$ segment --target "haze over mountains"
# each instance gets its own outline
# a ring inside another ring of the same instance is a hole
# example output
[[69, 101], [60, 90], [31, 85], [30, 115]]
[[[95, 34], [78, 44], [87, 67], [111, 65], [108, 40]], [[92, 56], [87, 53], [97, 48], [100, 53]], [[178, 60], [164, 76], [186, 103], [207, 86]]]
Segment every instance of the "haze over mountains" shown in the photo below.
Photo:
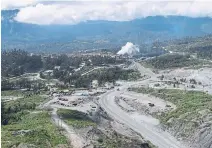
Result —
[[17, 48], [26, 49], [30, 51], [38, 51], [42, 45], [43, 50], [47, 50], [54, 51], [58, 50], [69, 51], [76, 49], [84, 49], [107, 48], [118, 48], [127, 43], [127, 42], [131, 42], [138, 45], [149, 43], [156, 41], [160, 41], [190, 36], [200, 36], [207, 35], [212, 33], [212, 19], [208, 17], [198, 17], [194, 18], [181, 16], [150, 16], [145, 18], [128, 21], [103, 21], [99, 20], [82, 22], [74, 25], [54, 25], [56, 24], [48, 25], [40, 25], [17, 22], [14, 18], [20, 10], [2, 10], [2, 16], [1, 20], [2, 26], [2, 49], [8, 49]]

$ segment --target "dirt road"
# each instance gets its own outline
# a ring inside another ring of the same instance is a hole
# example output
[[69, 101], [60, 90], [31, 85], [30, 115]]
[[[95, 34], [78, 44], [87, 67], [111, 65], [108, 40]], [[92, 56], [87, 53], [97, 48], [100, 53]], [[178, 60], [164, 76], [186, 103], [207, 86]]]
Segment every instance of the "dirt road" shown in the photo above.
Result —
[[156, 75], [148, 68], [143, 67], [140, 63], [133, 61], [132, 60], [132, 64], [129, 66], [131, 67], [138, 70], [141, 74], [142, 75], [146, 75], [151, 77]]
[[101, 100], [100, 98], [99, 102], [102, 108], [113, 118], [126, 125], [130, 128], [139, 133], [146, 139], [152, 142], [152, 143], [160, 148], [184, 148], [176, 139], [167, 132], [161, 130], [156, 126], [155, 125], [145, 121], [145, 120], [140, 122], [136, 120], [135, 120], [126, 112], [119, 107], [115, 102], [115, 96], [119, 96], [122, 92], [126, 91], [123, 87], [122, 90], [118, 91], [115, 90], [107, 92], [106, 94], [102, 95]]
[[84, 142], [83, 138], [76, 134], [74, 130], [61, 119], [60, 118], [57, 114], [57, 108], [54, 108], [51, 115], [52, 115], [52, 119], [57, 126], [62, 128], [66, 131], [66, 135], [69, 139], [71, 142], [71, 146], [72, 144], [73, 148], [82, 148], [86, 146], [84, 145], [87, 145], [85, 141]]

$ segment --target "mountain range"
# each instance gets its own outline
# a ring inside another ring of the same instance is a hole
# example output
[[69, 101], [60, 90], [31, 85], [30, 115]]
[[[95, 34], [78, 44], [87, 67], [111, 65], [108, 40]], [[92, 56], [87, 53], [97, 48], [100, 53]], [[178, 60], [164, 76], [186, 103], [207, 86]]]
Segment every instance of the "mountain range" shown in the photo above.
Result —
[[31, 51], [69, 51], [81, 49], [109, 48], [119, 48], [127, 42], [131, 42], [138, 45], [146, 44], [151, 43], [155, 41], [161, 41], [191, 36], [193, 37], [198, 36], [203, 36], [212, 33], [212, 18], [206, 17], [202, 17], [194, 18], [182, 16], [151, 16], [144, 18], [137, 19], [130, 21], [119, 22], [117, 21], [88, 21], [84, 22], [74, 25], [40, 25], [30, 24], [18, 22], [14, 19], [19, 10], [1, 10], [2, 16], [1, 20], [2, 28], [2, 49], [5, 50], [17, 48], [25, 49]]

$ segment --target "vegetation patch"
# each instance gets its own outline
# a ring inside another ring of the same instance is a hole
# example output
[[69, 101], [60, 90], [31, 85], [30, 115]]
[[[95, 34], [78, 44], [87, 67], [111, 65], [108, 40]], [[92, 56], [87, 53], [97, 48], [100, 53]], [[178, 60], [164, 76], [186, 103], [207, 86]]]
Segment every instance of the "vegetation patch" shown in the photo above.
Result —
[[173, 54], [168, 54], [164, 55], [145, 61], [144, 65], [148, 65], [146, 66], [157, 69], [162, 69], [173, 68], [190, 67], [195, 67], [199, 65], [207, 64], [207, 61], [197, 59], [193, 58], [189, 55]]
[[82, 112], [75, 110], [62, 109], [58, 109], [57, 114], [68, 124], [74, 127], [78, 128], [82, 128], [90, 126], [96, 126], [96, 123], [91, 120], [88, 116], [88, 115]]
[[62, 135], [62, 134], [57, 128], [51, 121], [51, 117], [50, 116], [47, 112], [43, 111], [43, 112], [28, 114], [23, 115], [19, 121], [14, 123], [2, 126], [2, 130], [1, 134], [2, 134], [1, 138], [2, 144], [2, 148], [7, 148], [11, 147], [15, 145], [19, 145], [20, 143], [31, 144], [41, 147], [45, 148], [50, 147], [55, 147], [56, 145], [63, 144], [67, 144], [67, 142], [66, 137]]
[[197, 57], [205, 59], [212, 59], [212, 36], [210, 35], [207, 36], [191, 38], [193, 37], [190, 37], [182, 39], [174, 40], [171, 41], [166, 43], [167, 45], [164, 47], [168, 50], [178, 52], [186, 52], [190, 54], [195, 54]]
[[19, 98], [19, 99], [6, 102], [2, 102], [1, 111], [2, 111], [1, 120], [3, 125], [5, 125], [13, 123], [18, 121], [22, 119], [20, 118], [27, 113], [27, 112], [35, 110], [36, 106], [40, 104], [42, 102], [46, 100], [47, 99], [38, 95], [32, 95], [30, 96], [24, 96], [23, 98]]
[[6, 91], [1, 91], [1, 96], [14, 96], [19, 97], [23, 96], [23, 93], [21, 91], [17, 90], [8, 90]]
[[99, 148], [131, 148], [129, 147], [136, 148], [155, 148], [149, 141], [145, 141], [141, 139], [136, 139], [122, 135], [113, 130], [109, 130], [106, 134], [99, 129], [98, 128], [94, 128], [88, 132], [88, 136], [91, 140], [94, 147]]
[[10, 51], [2, 51], [2, 60], [1, 58], [2, 66], [2, 76], [5, 77], [10, 77], [19, 76], [27, 72], [34, 72], [42, 68], [42, 63], [41, 56], [39, 55], [34, 55], [30, 56], [26, 51], [20, 50], [12, 50]]
[[2, 102], [1, 111], [1, 121], [2, 129], [1, 131], [2, 137], [1, 139], [3, 148], [7, 148], [15, 146], [25, 147], [28, 146], [33, 147], [37, 146], [45, 148], [54, 147], [60, 144], [67, 144], [67, 140], [52, 122], [50, 116], [48, 112], [36, 109], [36, 107], [46, 100], [46, 98], [39, 95], [35, 95], [33, 92], [29, 91], [23, 93], [20, 91], [12, 90], [10, 91], [3, 91], [2, 95], [6, 96], [10, 95], [17, 96], [21, 96], [21, 98], [5, 102]]
[[148, 143], [145, 143], [142, 141], [134, 139], [131, 139], [128, 137], [114, 133], [114, 135], [111, 135], [110, 139], [109, 137], [105, 138], [102, 137], [97, 140], [98, 142], [97, 147], [100, 146], [98, 147], [114, 148], [127, 148], [131, 147], [136, 148], [153, 148], [155, 147]]
[[115, 82], [117, 80], [136, 80], [140, 78], [141, 78], [141, 76], [139, 72], [134, 70], [124, 70], [118, 67], [114, 67], [116, 68], [110, 68], [100, 69], [96, 70], [89, 74], [84, 76], [79, 77], [75, 77], [74, 81], [75, 87], [89, 87], [92, 80], [98, 80], [99, 84], [99, 85], [103, 85], [107, 82]]

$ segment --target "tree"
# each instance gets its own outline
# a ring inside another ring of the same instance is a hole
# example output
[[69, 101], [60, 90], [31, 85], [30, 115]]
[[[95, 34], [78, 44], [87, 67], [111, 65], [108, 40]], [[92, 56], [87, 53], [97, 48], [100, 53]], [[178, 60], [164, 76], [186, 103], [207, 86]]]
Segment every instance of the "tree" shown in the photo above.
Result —
[[7, 77], [13, 76], [17, 76], [21, 75], [26, 72], [30, 72], [39, 70], [42, 66], [43, 65], [42, 63], [41, 56], [36, 55], [30, 56], [27, 52], [22, 50], [18, 50], [14, 49], [15, 50], [7, 51], [2, 51], [2, 60], [1, 58], [2, 66], [2, 76]]
[[176, 86], [175, 82], [173, 85], [174, 89]]

